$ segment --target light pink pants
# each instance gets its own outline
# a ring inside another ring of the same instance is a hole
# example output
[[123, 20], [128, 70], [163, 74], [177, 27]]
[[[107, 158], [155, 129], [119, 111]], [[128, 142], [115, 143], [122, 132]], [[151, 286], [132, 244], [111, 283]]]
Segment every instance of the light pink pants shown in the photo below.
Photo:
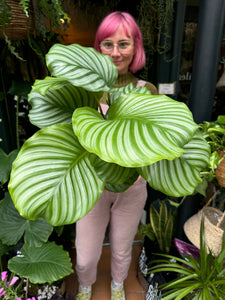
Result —
[[102, 195], [92, 210], [84, 217], [76, 223], [76, 242], [75, 242], [77, 257], [76, 270], [78, 278], [79, 284], [83, 286], [90, 286], [96, 281], [97, 271], [97, 266], [101, 255], [103, 243], [107, 226], [110, 221], [110, 230], [109, 234], [111, 251], [111, 275], [113, 280], [117, 282], [122, 282], [126, 279], [131, 261], [132, 247], [133, 242], [139, 223], [147, 196], [146, 182], [141, 177], [136, 183], [123, 193], [115, 193], [104, 191]]

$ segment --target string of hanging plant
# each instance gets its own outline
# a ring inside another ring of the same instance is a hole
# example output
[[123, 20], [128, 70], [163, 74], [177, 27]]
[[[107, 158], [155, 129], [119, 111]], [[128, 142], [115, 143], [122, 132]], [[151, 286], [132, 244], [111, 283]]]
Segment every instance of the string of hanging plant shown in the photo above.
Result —
[[174, 2], [177, 0], [142, 0], [140, 1], [138, 22], [142, 32], [143, 37], [143, 41], [145, 49], [147, 50], [149, 55], [153, 55], [156, 51], [160, 54], [164, 54], [168, 51], [169, 39], [171, 38], [170, 31], [170, 26], [173, 20], [174, 6]]

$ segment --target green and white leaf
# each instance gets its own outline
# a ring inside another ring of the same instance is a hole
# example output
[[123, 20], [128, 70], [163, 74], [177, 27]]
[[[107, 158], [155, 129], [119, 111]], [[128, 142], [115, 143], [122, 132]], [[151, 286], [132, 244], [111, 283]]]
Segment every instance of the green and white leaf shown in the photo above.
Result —
[[122, 167], [121, 166], [114, 163], [108, 163], [102, 160], [97, 156], [96, 155], [93, 161], [93, 166], [98, 176], [105, 182], [109, 184], [115, 185], [124, 183], [125, 182], [136, 173], [136, 169], [132, 168], [128, 168]]
[[18, 156], [13, 165], [9, 187], [10, 194], [16, 207], [22, 216], [29, 219], [34, 220], [40, 217], [44, 218], [51, 224], [56, 226], [74, 223], [88, 213], [92, 208], [99, 198], [104, 188], [104, 183], [97, 175], [92, 165], [93, 155], [89, 153], [82, 147], [74, 134], [70, 124], [58, 124], [40, 130], [24, 143]]
[[95, 49], [81, 46], [77, 44], [65, 45], [59, 44], [55, 44], [49, 51], [46, 56], [46, 60], [47, 66], [51, 74], [56, 77], [60, 77], [63, 79], [69, 80], [73, 85], [82, 87], [87, 90], [92, 91], [103, 91], [108, 92], [115, 82], [118, 76], [117, 68], [110, 58], [110, 57], [102, 54], [96, 51]]
[[106, 190], [116, 193], [120, 193], [126, 191], [130, 186], [134, 184], [134, 183], [138, 178], [138, 174], [136, 171], [134, 174], [123, 183], [115, 185], [109, 184], [106, 183], [105, 188]]
[[151, 92], [145, 87], [141, 86], [137, 88], [131, 83], [124, 87], [116, 88], [111, 89], [107, 102], [111, 105], [119, 96], [124, 94], [128, 94], [132, 92], [134, 92], [144, 94], [151, 94]]
[[21, 254], [12, 258], [8, 262], [8, 267], [11, 272], [13, 272], [21, 277], [28, 277], [30, 281], [35, 284], [38, 283], [42, 284], [47, 282], [50, 283], [56, 281], [65, 277], [72, 273], [73, 273], [72, 264], [70, 260], [68, 252], [64, 251], [62, 246], [57, 245], [53, 242], [49, 242], [41, 246], [43, 247], [31, 247], [26, 244], [21, 249]]
[[4, 200], [0, 202], [0, 239], [4, 244], [9, 245], [14, 245], [24, 236], [24, 241], [31, 246], [40, 247], [43, 243], [47, 242], [48, 238], [52, 232], [53, 228], [47, 221], [41, 218], [37, 219], [38, 220], [32, 221], [28, 220], [22, 217], [16, 209], [8, 193], [6, 193]]
[[43, 96], [45, 96], [45, 95], [49, 89], [59, 89], [63, 87], [65, 85], [69, 84], [69, 81], [62, 78], [57, 78], [48, 76], [43, 79], [39, 80], [35, 80], [34, 85], [33, 83], [32, 89], [33, 89], [38, 92]]
[[185, 104], [180, 102], [175, 101], [165, 96], [155, 96], [136, 93], [131, 93], [119, 97], [109, 108], [108, 119], [106, 120], [96, 111], [87, 107], [79, 108], [74, 112], [72, 120], [74, 131], [83, 147], [89, 151], [98, 155], [101, 159], [111, 163], [115, 163], [125, 167], [140, 167], [149, 165], [159, 160], [164, 159], [172, 160], [182, 155], [184, 151], [183, 146], [190, 141], [198, 127], [194, 121], [191, 113]]
[[171, 196], [179, 197], [192, 194], [194, 193], [196, 187], [200, 184], [202, 180], [200, 176], [200, 171], [206, 167], [209, 163], [210, 151], [210, 147], [206, 141], [198, 131], [191, 141], [185, 145], [183, 147], [185, 151], [179, 158], [170, 161], [165, 159], [159, 161], [151, 165], [144, 167], [138, 169], [142, 177], [148, 182], [151, 187], [164, 193]]
[[31, 92], [28, 97], [28, 102], [31, 104], [32, 108], [29, 112], [29, 118], [31, 123], [41, 128], [47, 127], [59, 123], [72, 123], [72, 115], [75, 109], [84, 106], [88, 106], [97, 109], [98, 107], [98, 102], [103, 93], [96, 93], [88, 92], [82, 88], [76, 87], [71, 84], [67, 82], [65, 85], [60, 88], [56, 89], [49, 89], [44, 96], [42, 95], [34, 89]]

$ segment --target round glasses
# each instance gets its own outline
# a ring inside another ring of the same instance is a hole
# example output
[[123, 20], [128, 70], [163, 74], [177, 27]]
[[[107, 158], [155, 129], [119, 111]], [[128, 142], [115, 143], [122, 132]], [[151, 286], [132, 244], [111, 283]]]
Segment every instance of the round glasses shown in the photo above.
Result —
[[130, 50], [131, 46], [133, 46], [134, 45], [130, 42], [128, 41], [120, 41], [116, 44], [113, 43], [109, 41], [104, 41], [100, 43], [100, 49], [106, 53], [112, 53], [112, 52], [114, 49], [114, 47], [118, 47], [117, 48], [120, 53], [124, 53]]

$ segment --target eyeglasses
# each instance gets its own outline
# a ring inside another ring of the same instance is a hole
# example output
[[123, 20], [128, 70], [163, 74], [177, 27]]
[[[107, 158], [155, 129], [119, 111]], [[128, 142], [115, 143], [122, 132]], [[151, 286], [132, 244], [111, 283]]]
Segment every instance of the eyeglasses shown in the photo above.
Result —
[[117, 47], [118, 51], [122, 53], [127, 52], [133, 44], [131, 42], [127, 41], [120, 41], [116, 44], [113, 43], [109, 41], [102, 41], [100, 44], [100, 46], [101, 50], [105, 52], [110, 53], [114, 50], [114, 47]]

